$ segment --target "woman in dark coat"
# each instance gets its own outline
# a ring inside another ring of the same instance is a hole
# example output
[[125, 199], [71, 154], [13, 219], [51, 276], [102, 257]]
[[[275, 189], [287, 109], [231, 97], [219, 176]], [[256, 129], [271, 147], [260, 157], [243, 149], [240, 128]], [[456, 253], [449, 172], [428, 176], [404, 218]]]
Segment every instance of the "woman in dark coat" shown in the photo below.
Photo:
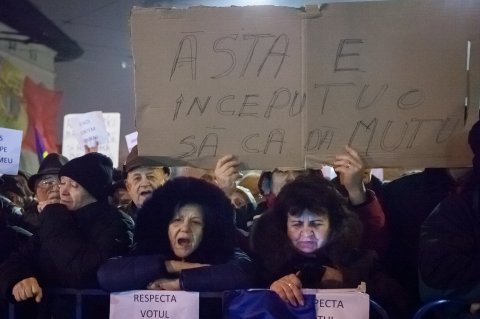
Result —
[[[256, 255], [261, 270], [259, 279], [262, 284], [274, 291], [285, 301], [293, 305], [303, 304], [302, 288], [356, 288], [362, 281], [366, 282], [367, 292], [376, 300], [384, 304], [391, 301], [401, 304], [402, 292], [397, 285], [380, 271], [377, 260], [377, 254], [372, 250], [358, 250], [362, 235], [362, 225], [357, 215], [350, 210], [344, 197], [337, 191], [332, 183], [322, 178], [314, 176], [302, 176], [285, 186], [279, 194], [271, 214], [263, 214], [254, 227], [251, 235], [253, 250]], [[398, 314], [403, 305], [394, 310]]]
[[155, 191], [139, 212], [135, 235], [136, 248], [131, 256], [111, 259], [99, 269], [98, 280], [103, 288], [110, 291], [117, 291], [137, 289], [155, 289], [201, 291], [219, 291], [251, 287], [253, 282], [251, 273], [251, 263], [249, 257], [241, 251], [235, 248], [234, 239], [235, 234], [233, 208], [229, 200], [219, 188], [212, 184], [200, 179], [185, 177], [177, 177]]

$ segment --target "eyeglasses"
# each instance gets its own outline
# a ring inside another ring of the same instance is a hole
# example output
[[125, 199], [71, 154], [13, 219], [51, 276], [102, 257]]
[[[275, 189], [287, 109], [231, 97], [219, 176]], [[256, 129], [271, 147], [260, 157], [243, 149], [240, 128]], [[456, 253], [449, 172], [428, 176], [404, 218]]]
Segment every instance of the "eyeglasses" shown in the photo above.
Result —
[[45, 188], [43, 189], [49, 188], [55, 185], [58, 185], [59, 183], [59, 182], [58, 178], [52, 177], [48, 177], [50, 178], [46, 178], [39, 181], [38, 186], [38, 187]]

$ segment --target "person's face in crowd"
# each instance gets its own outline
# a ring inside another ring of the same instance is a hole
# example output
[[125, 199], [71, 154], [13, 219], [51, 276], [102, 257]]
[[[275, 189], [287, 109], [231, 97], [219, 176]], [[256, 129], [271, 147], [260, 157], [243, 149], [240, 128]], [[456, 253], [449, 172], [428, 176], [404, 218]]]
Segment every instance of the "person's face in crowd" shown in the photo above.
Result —
[[203, 229], [204, 225], [203, 216], [200, 206], [196, 205], [188, 204], [181, 207], [174, 215], [169, 225], [168, 232], [171, 247], [175, 255], [180, 258], [185, 258], [192, 254], [198, 247], [203, 237]]
[[78, 183], [74, 180], [66, 176], [62, 176], [60, 179], [60, 203], [65, 205], [69, 210], [76, 210], [81, 208], [91, 203], [96, 202], [96, 199], [84, 188]]
[[269, 178], [265, 177], [261, 182], [261, 187], [260, 185], [261, 190], [263, 193], [263, 195], [266, 195], [270, 194], [271, 190], [271, 180], [270, 182]]
[[327, 215], [319, 215], [309, 210], [305, 209], [300, 215], [296, 216], [288, 214], [287, 225], [287, 235], [294, 247], [299, 251], [306, 254], [309, 254], [314, 252], [323, 246], [326, 242], [329, 232], [329, 219]]
[[230, 195], [230, 199], [233, 206], [237, 209], [244, 207], [250, 202], [247, 196], [241, 191], [236, 190]]
[[10, 191], [6, 191], [3, 195], [4, 195], [14, 204], [19, 207], [23, 208], [25, 204], [25, 202], [24, 198], [20, 195], [14, 192]]
[[59, 181], [58, 176], [53, 174], [48, 175], [44, 175], [39, 178], [36, 183], [35, 188], [35, 192], [37, 200], [41, 202], [48, 200], [55, 199], [60, 200]]
[[129, 172], [125, 181], [126, 188], [136, 206], [139, 208], [141, 207], [146, 199], [150, 197], [154, 190], [164, 184], [168, 180], [168, 175], [164, 171], [162, 167], [139, 167]]
[[272, 173], [272, 193], [276, 196], [278, 195], [283, 186], [292, 181], [301, 174], [301, 171], [293, 170], [285, 170], [275, 169]]
[[121, 206], [128, 205], [128, 203], [132, 200], [129, 193], [128, 192], [125, 188], [117, 188], [114, 193], [113, 196], [113, 202], [114, 206]]
[[371, 169], [365, 169], [363, 173], [363, 180], [364, 184], [369, 184], [371, 181], [371, 177], [372, 173]]
[[28, 186], [28, 180], [23, 175], [19, 174], [14, 177], [17, 182], [21, 185], [22, 185], [22, 190], [25, 192], [26, 196], [30, 197], [33, 195], [31, 191]]

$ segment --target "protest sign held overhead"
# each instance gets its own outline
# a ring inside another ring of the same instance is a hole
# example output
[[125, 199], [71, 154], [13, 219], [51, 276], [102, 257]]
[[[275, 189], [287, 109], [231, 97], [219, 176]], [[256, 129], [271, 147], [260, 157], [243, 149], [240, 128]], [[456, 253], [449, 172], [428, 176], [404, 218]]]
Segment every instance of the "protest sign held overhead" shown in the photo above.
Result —
[[211, 167], [220, 156], [230, 153], [237, 155], [247, 169], [267, 169], [275, 167], [318, 167], [324, 163], [331, 163], [335, 155], [342, 152], [345, 145], [350, 145], [360, 152], [369, 167], [396, 167], [468, 166], [472, 157], [465, 139], [469, 129], [478, 117], [479, 37], [480, 23], [476, 18], [480, 12], [480, 5], [471, 2], [452, 5], [428, 1], [417, 1], [413, 3], [384, 2], [331, 4], [300, 9], [264, 6], [219, 8], [197, 7], [184, 10], [135, 8], [132, 13], [132, 42], [135, 64], [136, 120], [140, 156], [155, 158], [168, 165]]
[[125, 138], [127, 146], [129, 152], [131, 152], [132, 148], [136, 145], [137, 145], [138, 132], [137, 133], [136, 131], [126, 135], [125, 134]]
[[79, 114], [68, 114], [64, 116], [63, 137], [62, 154], [68, 158], [72, 159], [83, 155], [89, 151], [97, 151], [110, 157], [113, 161], [114, 167], [117, 167], [119, 162], [119, 154], [120, 132], [121, 118], [120, 113], [105, 113], [98, 111]]

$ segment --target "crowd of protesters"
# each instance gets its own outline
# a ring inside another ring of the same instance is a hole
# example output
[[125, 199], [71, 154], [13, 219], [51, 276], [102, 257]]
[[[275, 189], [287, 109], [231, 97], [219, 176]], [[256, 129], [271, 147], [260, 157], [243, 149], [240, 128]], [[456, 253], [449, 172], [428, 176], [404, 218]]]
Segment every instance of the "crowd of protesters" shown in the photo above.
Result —
[[[264, 172], [248, 183], [238, 170], [239, 160], [231, 154], [220, 158], [211, 173], [198, 178], [175, 175], [175, 170], [139, 156], [137, 147], [133, 148], [121, 169], [115, 169], [109, 157], [93, 151], [71, 160], [57, 154], [50, 154], [43, 159], [37, 172], [31, 176], [22, 172], [15, 176], [3, 175], [0, 180], [0, 309], [4, 315], [7, 302], [18, 303], [31, 318], [70, 318], [72, 311], [67, 302], [55, 298], [47, 292], [53, 288], [99, 288], [109, 291], [145, 289], [203, 291], [220, 291], [250, 288], [269, 288], [283, 300], [296, 307], [303, 304], [302, 288], [354, 288], [364, 281], [371, 297], [383, 305], [392, 318], [409, 318], [422, 302], [445, 297], [461, 299], [469, 307], [460, 310], [466, 317], [478, 315], [480, 298], [480, 216], [479, 209], [480, 127], [478, 123], [470, 131], [469, 142], [475, 156], [472, 169], [427, 169], [385, 183], [371, 175], [358, 152], [347, 146], [332, 164], [337, 176], [332, 182], [324, 177], [321, 170], [283, 170], [279, 168]], [[97, 315], [108, 316], [108, 310], [94, 305]]]

